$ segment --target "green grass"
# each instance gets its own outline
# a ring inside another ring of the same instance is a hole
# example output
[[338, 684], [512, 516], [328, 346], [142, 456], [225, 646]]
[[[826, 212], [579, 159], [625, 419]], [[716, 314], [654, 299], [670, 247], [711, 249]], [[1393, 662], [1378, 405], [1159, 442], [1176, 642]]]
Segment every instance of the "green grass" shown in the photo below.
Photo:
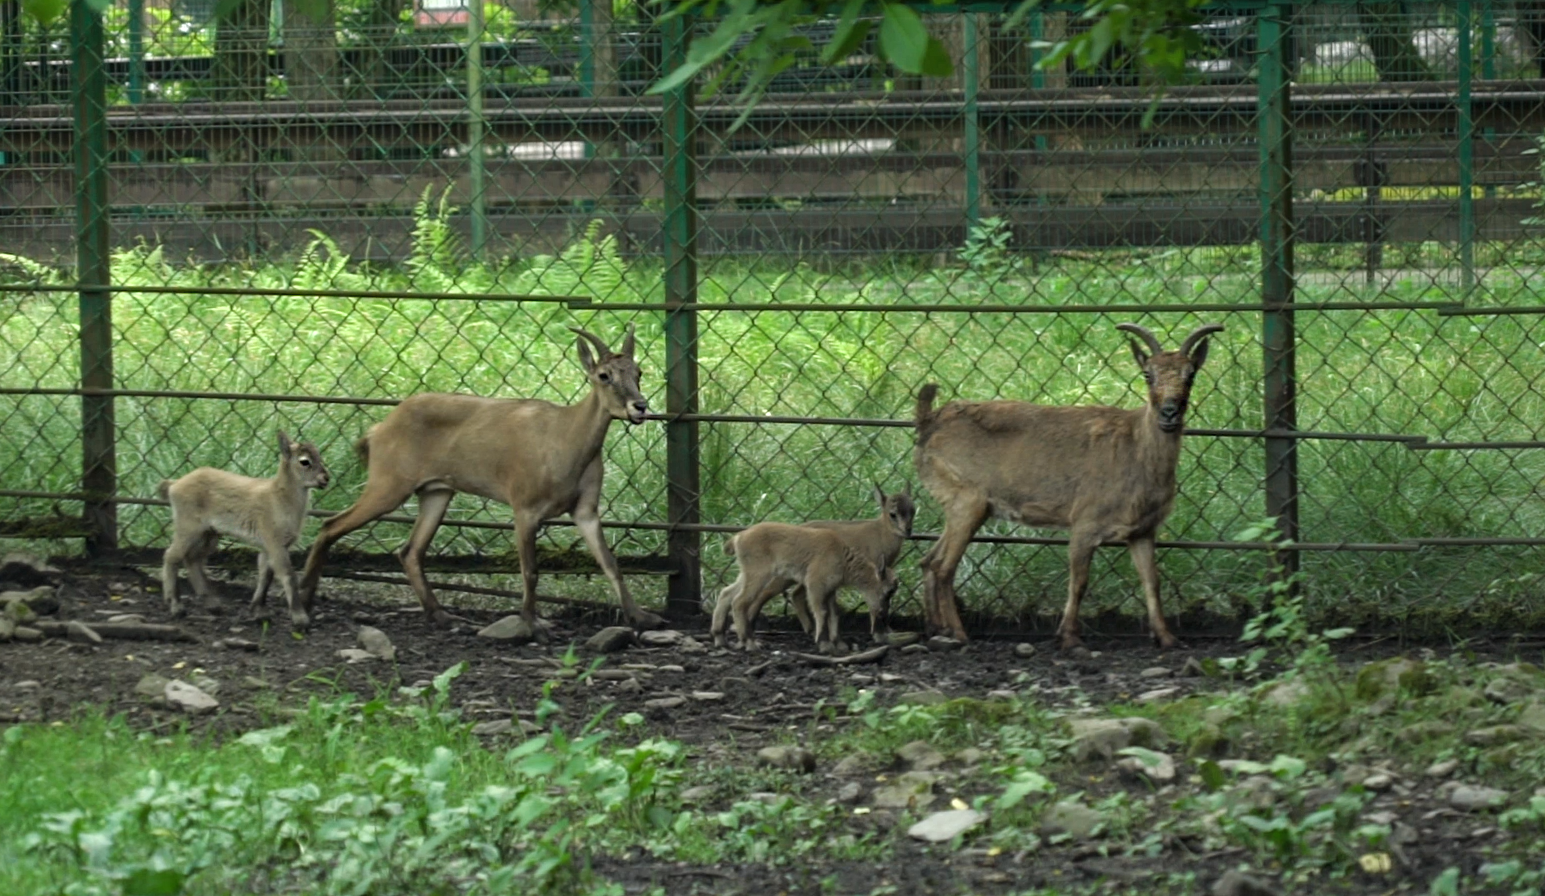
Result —
[[[1141, 383], [1116, 323], [1134, 319], [1173, 342], [1202, 322], [1225, 322], [1198, 382], [1188, 423], [1192, 428], [1257, 429], [1261, 423], [1261, 314], [1254, 312], [1099, 310], [1105, 307], [1259, 302], [1254, 248], [1223, 247], [1026, 261], [988, 248], [962, 267], [896, 257], [825, 268], [728, 260], [705, 265], [699, 292], [703, 302], [864, 303], [868, 312], [703, 311], [699, 315], [699, 410], [709, 413], [908, 419], [918, 386], [940, 381], [944, 398], [1013, 397], [1045, 402], [1139, 404]], [[120, 293], [114, 298], [114, 371], [121, 388], [399, 398], [426, 389], [574, 401], [583, 383], [566, 326], [579, 323], [614, 341], [629, 320], [638, 322], [645, 390], [655, 408], [664, 407], [662, 315], [647, 310], [569, 310], [561, 304], [316, 298], [263, 299]], [[1431, 310], [1311, 311], [1298, 314], [1298, 423], [1305, 430], [1414, 435], [1445, 441], [1533, 440], [1545, 410], [1533, 367], [1534, 347], [1545, 341], [1534, 316], [1441, 317]], [[1536, 536], [1545, 529], [1545, 504], [1535, 497], [1545, 458], [1531, 450], [1412, 451], [1395, 442], [1306, 440], [1298, 445], [1302, 540], [1321, 543], [1391, 543], [1414, 537]], [[113, 259], [116, 283], [581, 295], [604, 305], [659, 303], [663, 297], [658, 263], [622, 259], [610, 239], [579, 235], [562, 255], [468, 264], [444, 220], [425, 205], [413, 257], [398, 269], [349, 266], [321, 234], [295, 257], [260, 265], [175, 265], [154, 248], [122, 251]], [[870, 480], [892, 489], [913, 481], [910, 429], [705, 423], [701, 429], [702, 519], [721, 524], [868, 516]], [[386, 409], [334, 404], [125, 397], [117, 402], [119, 477], [123, 495], [150, 497], [158, 480], [207, 464], [268, 476], [273, 468], [272, 429], [317, 441], [336, 478], [317, 506], [340, 510], [357, 495], [364, 477], [350, 446]], [[1538, 620], [1536, 548], [1428, 548], [1416, 553], [1307, 553], [1303, 560], [1315, 607], [1352, 620], [1376, 617], [1442, 628], [1492, 619]], [[1255, 438], [1192, 436], [1185, 445], [1178, 502], [1162, 538], [1223, 541], [1263, 515], [1263, 449]], [[78, 489], [78, 399], [3, 395], [0, 488], [65, 492]], [[1299, 261], [1299, 301], [1458, 302], [1460, 287], [1434, 275], [1455, 260], [1448, 247], [1426, 244], [1391, 249], [1385, 263], [1409, 266], [1386, 283], [1363, 284], [1358, 247], [1308, 247]], [[75, 384], [77, 311], [67, 293], [10, 294], [0, 340], [12, 353], [0, 387], [67, 387]], [[969, 606], [1006, 617], [1055, 611], [1064, 598], [1065, 562], [1061, 547], [979, 547], [966, 557], [962, 593]], [[665, 520], [664, 427], [612, 430], [603, 514], [617, 521]], [[1250, 552], [1165, 550], [1161, 562], [1169, 607], [1237, 613], [1262, 561]], [[1494, 267], [1469, 299], [1475, 306], [1538, 305], [1534, 250], [1482, 243], [1478, 261]], [[1092, 603], [1136, 611], [1136, 581], [1122, 552], [1110, 549], [1097, 560]], [[127, 504], [119, 509], [125, 545], [164, 545], [166, 511]], [[435, 550], [509, 556], [506, 532], [444, 529]], [[353, 547], [384, 552], [402, 543], [405, 527], [380, 523], [350, 539]], [[665, 540], [655, 531], [612, 532], [620, 554], [662, 553]], [[734, 575], [714, 536], [705, 536], [706, 586], [718, 587]], [[506, 520], [506, 512], [462, 498], [452, 510], [456, 517]], [[11, 516], [47, 515], [53, 500], [10, 499]], [[917, 531], [938, 531], [938, 506], [923, 496]], [[885, 310], [898, 303], [944, 303], [963, 310], [931, 313]], [[558, 591], [605, 595], [604, 582], [569, 580]], [[973, 313], [982, 302], [1022, 305], [1027, 314]], [[918, 585], [910, 555], [900, 562], [905, 595]], [[639, 582], [645, 600], [661, 599], [663, 579]], [[986, 533], [1032, 533], [993, 523]], [[1096, 310], [1057, 314], [1068, 303]], [[548, 535], [571, 545], [570, 529]], [[65, 272], [34, 270], [61, 283]]]

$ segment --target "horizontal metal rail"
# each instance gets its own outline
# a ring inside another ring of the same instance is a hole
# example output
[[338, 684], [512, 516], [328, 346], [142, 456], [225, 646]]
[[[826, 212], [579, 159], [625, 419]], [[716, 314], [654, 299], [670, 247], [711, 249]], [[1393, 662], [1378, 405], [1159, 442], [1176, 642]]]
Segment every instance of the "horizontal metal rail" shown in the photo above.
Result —
[[[1161, 313], [1260, 313], [1271, 308], [1260, 303], [1116, 304], [1031, 305], [1027, 304], [903, 303], [880, 305], [869, 303], [688, 303], [681, 306], [683, 310], [712, 312], [855, 313], [901, 313], [1038, 314], [1091, 313], [1147, 315]], [[1295, 302], [1292, 309], [1304, 312], [1433, 310], [1459, 307], [1457, 302], [1417, 301], [1413, 302]], [[586, 310], [609, 311], [660, 311], [662, 306], [643, 303], [619, 303], [595, 302]]]
[[395, 291], [289, 289], [245, 287], [60, 284], [0, 284], [0, 292], [55, 292], [59, 293], [100, 292], [131, 294], [299, 298], [410, 300], [536, 303], [554, 303], [588, 307], [594, 301], [588, 297], [517, 294], [444, 293]]

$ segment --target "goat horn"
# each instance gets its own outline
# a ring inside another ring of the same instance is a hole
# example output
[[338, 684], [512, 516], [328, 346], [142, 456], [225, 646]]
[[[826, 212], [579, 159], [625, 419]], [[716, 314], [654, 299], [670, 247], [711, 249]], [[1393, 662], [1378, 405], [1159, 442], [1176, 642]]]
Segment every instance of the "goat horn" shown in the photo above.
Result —
[[1152, 354], [1161, 354], [1163, 350], [1157, 337], [1148, 329], [1133, 323], [1120, 323], [1116, 325], [1116, 329], [1133, 334], [1141, 338], [1147, 345]]
[[1188, 355], [1197, 342], [1215, 332], [1220, 332], [1224, 330], [1224, 326], [1220, 324], [1206, 324], [1198, 328], [1186, 337], [1179, 350], [1181, 354]]
[[605, 342], [598, 337], [579, 327], [569, 326], [568, 328], [591, 343], [595, 347], [599, 354], [599, 360], [604, 360], [613, 354]]

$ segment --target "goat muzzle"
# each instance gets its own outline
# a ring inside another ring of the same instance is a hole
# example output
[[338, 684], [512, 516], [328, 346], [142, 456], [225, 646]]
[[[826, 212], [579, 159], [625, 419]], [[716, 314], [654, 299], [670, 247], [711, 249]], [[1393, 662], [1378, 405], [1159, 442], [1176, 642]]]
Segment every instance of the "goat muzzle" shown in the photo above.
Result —
[[648, 409], [647, 402], [630, 402], [627, 409], [627, 418], [630, 424], [637, 425], [644, 423]]

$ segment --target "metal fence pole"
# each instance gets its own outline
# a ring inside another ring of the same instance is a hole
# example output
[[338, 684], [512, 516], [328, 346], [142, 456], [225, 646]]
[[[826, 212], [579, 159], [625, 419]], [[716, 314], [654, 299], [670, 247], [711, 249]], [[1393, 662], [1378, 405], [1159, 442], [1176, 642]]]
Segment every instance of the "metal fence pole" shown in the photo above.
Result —
[[143, 103], [145, 76], [144, 23], [145, 14], [144, 0], [128, 0], [128, 102], [135, 105]]
[[[1258, 36], [1261, 53], [1258, 71], [1259, 99], [1262, 301], [1270, 310], [1263, 312], [1264, 388], [1264, 427], [1269, 430], [1296, 430], [1296, 397], [1294, 295], [1294, 236], [1291, 147], [1292, 139], [1289, 53], [1291, 7], [1273, 4], [1262, 9], [1258, 19]], [[1283, 538], [1299, 540], [1296, 439], [1265, 438], [1265, 502], [1267, 515], [1276, 517]], [[1298, 570], [1298, 553], [1290, 550], [1276, 558], [1288, 576]]]
[[1473, 189], [1474, 179], [1474, 138], [1473, 113], [1471, 100], [1473, 71], [1472, 46], [1472, 10], [1470, 0], [1456, 0], [1456, 17], [1458, 68], [1457, 112], [1459, 187], [1459, 234], [1462, 288], [1467, 294], [1475, 285], [1475, 269], [1474, 248], [1476, 225]]
[[979, 58], [979, 26], [977, 14], [968, 13], [962, 16], [963, 30], [962, 75], [964, 94], [964, 115], [965, 209], [968, 233], [977, 227], [981, 218], [980, 195], [980, 153], [981, 149], [978, 98], [980, 73]]
[[[1488, 81], [1496, 79], [1496, 21], [1494, 0], [1481, 0], [1481, 78]], [[1496, 129], [1488, 127], [1483, 130], [1482, 139], [1490, 146], [1496, 139]], [[1496, 197], [1496, 188], [1494, 184], [1488, 184], [1483, 187], [1483, 196], [1489, 200]]]
[[474, 261], [482, 261], [488, 237], [488, 226], [485, 191], [485, 161], [483, 149], [485, 127], [483, 85], [483, 62], [482, 55], [484, 24], [483, 0], [467, 0], [468, 16], [467, 48], [466, 52], [467, 80], [469, 189], [471, 193], [471, 253]]
[[[110, 277], [108, 182], [106, 127], [106, 79], [103, 61], [104, 33], [102, 17], [84, 0], [72, 0], [70, 12], [71, 83], [75, 130], [77, 281], [80, 286], [79, 296], [82, 388], [110, 390], [113, 386], [111, 300], [107, 287]], [[117, 549], [114, 399], [110, 396], [82, 396], [82, 492], [85, 497], [83, 515], [88, 531], [85, 550], [94, 557]]]
[[[678, 618], [700, 614], [701, 568], [701, 539], [699, 531], [679, 528], [700, 522], [700, 482], [698, 422], [678, 417], [697, 413], [698, 382], [696, 313], [679, 307], [697, 301], [696, 131], [693, 82], [664, 94], [662, 111], [664, 215], [663, 227], [666, 354], [666, 413], [671, 417], [666, 424], [668, 519], [668, 551], [678, 570], [669, 578], [666, 612]], [[682, 16], [672, 16], [659, 24], [663, 43], [661, 74], [672, 71], [686, 60], [691, 24]]]

